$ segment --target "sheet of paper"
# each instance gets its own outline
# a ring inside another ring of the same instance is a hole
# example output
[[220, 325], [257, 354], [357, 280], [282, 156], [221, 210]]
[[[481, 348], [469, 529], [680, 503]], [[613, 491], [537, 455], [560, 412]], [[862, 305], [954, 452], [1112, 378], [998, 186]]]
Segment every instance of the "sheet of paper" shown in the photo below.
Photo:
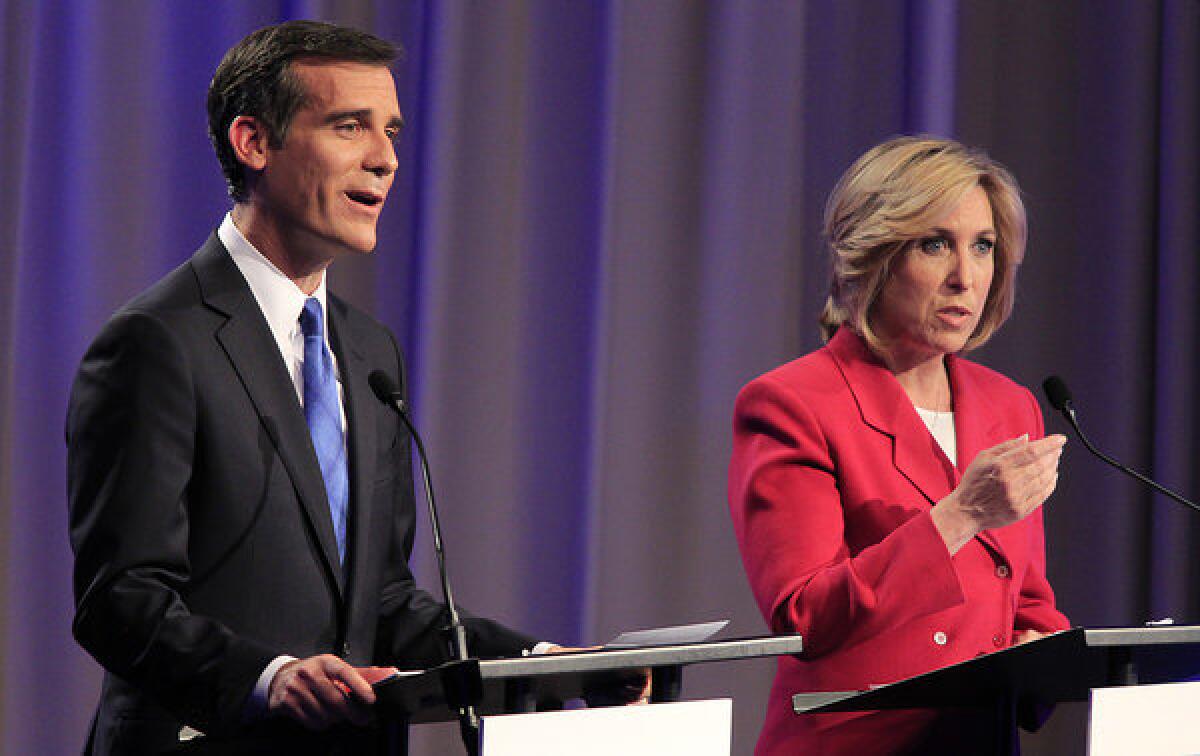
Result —
[[606, 647], [631, 647], [684, 644], [701, 642], [710, 638], [726, 626], [730, 620], [726, 619], [717, 621], [626, 632], [622, 633], [606, 644]]

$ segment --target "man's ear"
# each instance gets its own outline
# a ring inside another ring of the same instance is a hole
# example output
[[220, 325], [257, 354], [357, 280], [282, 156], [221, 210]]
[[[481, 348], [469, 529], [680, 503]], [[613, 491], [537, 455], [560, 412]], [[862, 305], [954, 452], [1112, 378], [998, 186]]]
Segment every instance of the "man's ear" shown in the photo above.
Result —
[[237, 159], [248, 168], [255, 171], [262, 171], [267, 164], [268, 150], [268, 136], [264, 125], [256, 118], [252, 116], [237, 116], [230, 124], [228, 132], [228, 138]]

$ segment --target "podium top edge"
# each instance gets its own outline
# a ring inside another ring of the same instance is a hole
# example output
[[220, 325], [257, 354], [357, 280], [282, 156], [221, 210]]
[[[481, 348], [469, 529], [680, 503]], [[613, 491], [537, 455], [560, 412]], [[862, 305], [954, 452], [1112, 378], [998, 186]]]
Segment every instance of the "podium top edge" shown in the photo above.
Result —
[[1158, 644], [1181, 644], [1200, 643], [1200, 626], [1193, 625], [1175, 626], [1129, 627], [1099, 628], [1084, 628], [1084, 635], [1087, 645], [1093, 647], [1153, 645]]
[[[976, 705], [983, 700], [994, 700], [997, 692], [1014, 691], [1030, 695], [1043, 702], [1086, 700], [1087, 690], [1101, 685], [1126, 684], [1113, 680], [1110, 662], [1113, 652], [1129, 652], [1136, 661], [1142, 651], [1152, 649], [1180, 659], [1200, 648], [1200, 626], [1170, 626], [1094, 628], [1077, 627], [1049, 635], [1034, 641], [963, 661], [897, 681], [858, 691], [809, 691], [792, 694], [792, 705], [795, 713], [903, 708], [923, 708], [962, 705]], [[1171, 674], [1148, 677], [1141, 682], [1172, 682], [1191, 676], [1190, 668], [1171, 663]]]
[[638, 667], [661, 667], [798, 654], [804, 649], [801, 635], [786, 635], [714, 641], [686, 644], [621, 648], [612, 648], [505, 659], [479, 661], [481, 676], [486, 679], [560, 674], [565, 671], [600, 671]]

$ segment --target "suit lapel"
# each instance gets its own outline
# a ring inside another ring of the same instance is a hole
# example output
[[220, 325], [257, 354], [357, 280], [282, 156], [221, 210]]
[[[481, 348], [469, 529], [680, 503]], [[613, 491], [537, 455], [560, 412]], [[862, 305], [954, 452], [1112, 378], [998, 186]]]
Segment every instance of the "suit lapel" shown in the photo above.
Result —
[[878, 432], [891, 438], [893, 446], [893, 463], [898, 472], [910, 481], [932, 506], [950, 493], [957, 481], [952, 467], [936, 447], [936, 443], [916, 412], [909, 398], [890, 371], [870, 353], [862, 339], [847, 328], [841, 328], [828, 345], [866, 424]]
[[229, 358], [276, 447], [281, 460], [290, 477], [305, 514], [320, 546], [321, 557], [333, 584], [341, 590], [343, 575], [339, 562], [327, 495], [302, 409], [296, 397], [295, 387], [264, 317], [240, 272], [214, 233], [192, 260], [205, 304], [227, 316], [227, 321], [217, 330], [216, 337]]
[[348, 432], [347, 445], [350, 482], [350, 518], [349, 537], [352, 545], [347, 554], [347, 573], [354, 575], [356, 565], [364, 564], [368, 556], [369, 534], [366, 524], [371, 521], [372, 494], [375, 471], [376, 426], [374, 422], [371, 403], [377, 401], [368, 384], [368, 376], [372, 366], [367, 363], [355, 336], [346, 305], [338, 298], [330, 296], [329, 301], [331, 340], [341, 373], [347, 416]]

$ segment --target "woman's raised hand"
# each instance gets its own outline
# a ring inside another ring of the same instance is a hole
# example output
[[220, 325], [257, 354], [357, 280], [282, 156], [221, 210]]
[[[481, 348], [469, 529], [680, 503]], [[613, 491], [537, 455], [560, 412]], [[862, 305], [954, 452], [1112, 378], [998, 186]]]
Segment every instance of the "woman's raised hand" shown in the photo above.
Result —
[[968, 467], [956, 489], [934, 507], [932, 514], [935, 523], [952, 554], [982, 530], [1002, 527], [1020, 520], [1029, 515], [1049, 497], [1057, 483], [1059, 459], [1067, 437], [1056, 434], [1031, 442], [1026, 435], [1003, 442], [978, 454]]

